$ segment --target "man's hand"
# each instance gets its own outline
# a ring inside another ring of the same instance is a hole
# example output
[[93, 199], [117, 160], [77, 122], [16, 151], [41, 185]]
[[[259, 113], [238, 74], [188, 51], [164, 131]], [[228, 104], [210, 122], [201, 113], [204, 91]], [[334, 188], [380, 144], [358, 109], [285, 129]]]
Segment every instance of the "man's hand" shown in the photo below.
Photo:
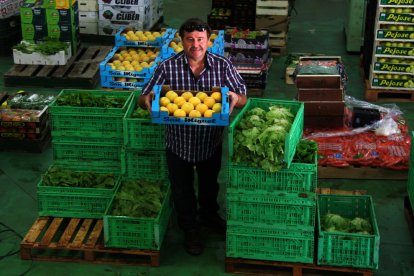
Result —
[[230, 104], [229, 109], [229, 114], [231, 114], [234, 108], [235, 107], [239, 108], [244, 106], [246, 104], [247, 98], [245, 95], [241, 95], [231, 91], [230, 90], [227, 94], [229, 97]]
[[138, 100], [138, 104], [141, 108], [145, 108], [146, 109], [151, 113], [152, 108], [152, 104], [153, 92], [148, 93], [150, 94], [144, 95], [140, 95], [139, 99]]

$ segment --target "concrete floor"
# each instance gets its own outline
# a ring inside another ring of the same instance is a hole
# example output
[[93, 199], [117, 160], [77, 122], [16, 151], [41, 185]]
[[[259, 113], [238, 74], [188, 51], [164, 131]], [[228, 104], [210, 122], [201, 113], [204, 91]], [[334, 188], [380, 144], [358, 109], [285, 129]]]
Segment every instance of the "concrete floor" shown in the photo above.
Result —
[[[161, 252], [161, 266], [157, 268], [130, 266], [21, 261], [19, 254], [0, 259], [0, 275], [158, 275], [224, 275], [225, 240], [211, 234], [207, 239], [207, 248], [201, 257], [189, 257], [182, 248], [182, 238], [175, 224], [168, 231]], [[293, 13], [290, 22], [288, 46], [288, 52], [308, 52], [329, 55], [340, 55], [345, 65], [349, 79], [347, 94], [364, 100], [364, 86], [359, 54], [350, 54], [346, 52], [343, 28], [345, 11], [345, 0], [296, 0], [297, 13]], [[319, 179], [318, 186], [345, 190], [364, 189], [373, 197], [381, 237], [379, 269], [375, 271], [375, 275], [387, 276], [392, 275], [414, 275], [414, 249], [403, 212], [403, 199], [406, 194], [407, 181], [373, 180]], [[36, 185], [40, 176], [52, 162], [52, 148], [47, 148], [42, 154], [19, 152], [0, 152], [0, 200], [2, 207], [0, 211], [0, 221], [13, 229], [20, 235], [25, 235], [37, 216]], [[176, 29], [186, 17], [197, 16], [206, 19], [211, 7], [211, 0], [188, 1], [176, 0], [164, 0], [164, 13], [165, 23]], [[283, 100], [292, 100], [296, 93], [295, 85], [284, 85], [284, 67], [285, 55], [274, 59], [269, 75], [264, 97]], [[18, 249], [20, 240], [9, 232], [0, 232], [0, 256]], [[414, 126], [414, 107], [412, 103], [398, 103], [411, 130]], [[0, 70], [3, 74], [13, 63], [11, 57], [0, 58]], [[37, 88], [23, 88], [27, 91], [36, 92], [58, 93], [60, 90]], [[13, 92], [20, 90], [20, 87], [4, 87], [2, 77], [0, 83], [0, 91]], [[224, 193], [220, 194], [220, 203], [224, 204]]]

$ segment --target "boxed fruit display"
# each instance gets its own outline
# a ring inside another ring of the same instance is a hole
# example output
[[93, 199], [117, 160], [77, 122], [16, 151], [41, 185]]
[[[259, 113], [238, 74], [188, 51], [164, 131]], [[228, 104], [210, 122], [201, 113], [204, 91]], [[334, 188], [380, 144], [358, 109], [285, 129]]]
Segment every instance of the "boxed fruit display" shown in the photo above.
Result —
[[170, 28], [160, 31], [162, 32], [157, 32], [143, 31], [139, 29], [129, 26], [125, 26], [120, 28], [116, 34], [115, 39], [115, 46], [134, 46], [136, 47], [143, 46], [162, 47], [164, 42], [169, 38], [175, 34], [176, 30]]
[[130, 78], [147, 78], [151, 77], [157, 65], [162, 60], [159, 56], [159, 49], [150, 47], [145, 48], [143, 47], [136, 48], [132, 47], [123, 47], [115, 46], [105, 59], [100, 64], [100, 71], [101, 77], [106, 76]]
[[410, 42], [399, 42], [393, 41], [395, 42], [387, 41], [382, 41], [378, 43], [377, 44], [375, 48], [375, 53], [377, 57], [386, 56], [405, 57], [409, 57], [414, 56], [414, 43]]
[[225, 126], [229, 124], [229, 102], [227, 94], [229, 90], [227, 87], [213, 87], [212, 91], [172, 91], [169, 85], [158, 86], [158, 85], [153, 88], [154, 96], [152, 103], [152, 122], [162, 124], [204, 125], [219, 126]]
[[108, 20], [123, 21], [144, 22], [149, 21], [149, 2], [147, 2], [147, 5], [139, 6], [127, 6], [105, 5], [99, 5], [99, 20], [104, 20], [102, 21]]
[[68, 43], [56, 41], [39, 42], [38, 44], [25, 41], [22, 41], [21, 43], [13, 48], [13, 60], [15, 64], [45, 65], [65, 65], [72, 55], [70, 44]]
[[240, 30], [236, 28], [226, 29], [224, 34], [225, 46], [226, 48], [251, 49], [267, 49], [268, 47], [269, 32], [266, 30], [254, 31], [244, 30]]
[[77, 0], [44, 0], [43, 2], [43, 6], [44, 8], [59, 9], [70, 9], [73, 5], [77, 3]]
[[115, 77], [105, 75], [101, 75], [101, 86], [104, 87], [112, 88], [131, 89], [136, 89], [141, 88], [148, 82], [150, 78], [135, 78]]

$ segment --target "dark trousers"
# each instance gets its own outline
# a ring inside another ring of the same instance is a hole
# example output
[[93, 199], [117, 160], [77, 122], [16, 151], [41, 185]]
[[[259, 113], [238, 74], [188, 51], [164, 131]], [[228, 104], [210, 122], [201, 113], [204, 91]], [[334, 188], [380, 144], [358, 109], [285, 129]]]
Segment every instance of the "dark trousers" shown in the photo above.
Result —
[[[173, 199], [177, 217], [178, 224], [181, 229], [185, 231], [192, 229], [199, 229], [199, 224], [197, 220], [197, 212], [202, 216], [207, 216], [216, 214], [219, 209], [217, 199], [219, 188], [218, 177], [221, 167], [221, 161], [222, 149], [221, 145], [209, 159], [194, 163], [185, 161], [167, 149], [166, 154]], [[194, 166], [196, 169], [198, 180], [198, 199], [196, 196], [194, 186]], [[199, 210], [196, 207], [198, 202]]]

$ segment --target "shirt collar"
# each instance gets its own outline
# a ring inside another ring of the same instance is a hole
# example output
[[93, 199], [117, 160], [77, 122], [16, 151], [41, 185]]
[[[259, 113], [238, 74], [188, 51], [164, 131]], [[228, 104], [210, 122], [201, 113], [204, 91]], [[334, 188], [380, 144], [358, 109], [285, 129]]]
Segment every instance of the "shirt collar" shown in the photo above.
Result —
[[[211, 67], [213, 63], [213, 59], [209, 51], [207, 51], [206, 54], [206, 62], [205, 66], [206, 68]], [[188, 67], [188, 61], [187, 57], [183, 51], [181, 53], [183, 57], [184, 62]]]

